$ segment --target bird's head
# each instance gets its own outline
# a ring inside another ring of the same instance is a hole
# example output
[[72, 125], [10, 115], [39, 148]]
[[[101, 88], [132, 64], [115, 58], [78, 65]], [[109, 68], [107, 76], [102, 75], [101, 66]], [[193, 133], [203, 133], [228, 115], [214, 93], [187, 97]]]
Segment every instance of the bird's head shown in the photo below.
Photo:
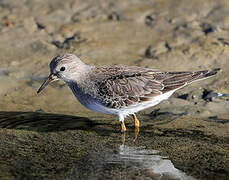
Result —
[[38, 90], [37, 93], [39, 93], [51, 82], [53, 82], [61, 79], [65, 81], [65, 82], [74, 81], [78, 81], [76, 80], [80, 78], [80, 75], [82, 71], [87, 65], [82, 62], [78, 57], [72, 54], [62, 54], [57, 56], [52, 59], [49, 66], [50, 68], [50, 74]]

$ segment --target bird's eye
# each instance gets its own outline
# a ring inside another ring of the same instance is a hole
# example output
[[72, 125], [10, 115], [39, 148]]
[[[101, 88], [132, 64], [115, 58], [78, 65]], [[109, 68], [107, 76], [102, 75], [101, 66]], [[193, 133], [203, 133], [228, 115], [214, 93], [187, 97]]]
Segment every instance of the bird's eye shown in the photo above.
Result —
[[61, 71], [65, 71], [65, 67], [61, 67], [60, 70]]

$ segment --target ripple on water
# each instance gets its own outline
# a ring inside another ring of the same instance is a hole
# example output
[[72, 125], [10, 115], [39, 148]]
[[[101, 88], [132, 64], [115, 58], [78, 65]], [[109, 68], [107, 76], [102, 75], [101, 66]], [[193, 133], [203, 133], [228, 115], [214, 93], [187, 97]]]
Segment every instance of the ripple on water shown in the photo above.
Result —
[[173, 163], [166, 157], [164, 157], [159, 155], [159, 151], [155, 150], [147, 150], [146, 148], [142, 147], [130, 147], [125, 145], [121, 145], [119, 148], [119, 152], [116, 154], [112, 155], [110, 159], [104, 159], [105, 162], [111, 164], [121, 164], [129, 167], [131, 166], [139, 169], [146, 170], [150, 170], [155, 174], [160, 175], [160, 177], [166, 176], [167, 178], [172, 179], [178, 179], [188, 180], [192, 180], [196, 179], [192, 177], [185, 174], [185, 173], [178, 169], [174, 167]]

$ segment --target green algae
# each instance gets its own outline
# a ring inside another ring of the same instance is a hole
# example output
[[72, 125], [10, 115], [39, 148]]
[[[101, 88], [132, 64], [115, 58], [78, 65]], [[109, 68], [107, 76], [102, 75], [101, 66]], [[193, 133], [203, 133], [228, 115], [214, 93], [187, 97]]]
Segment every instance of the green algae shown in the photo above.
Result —
[[[104, 116], [95, 117], [93, 121], [89, 119], [74, 116], [54, 114], [27, 112], [2, 112], [0, 122], [0, 175], [1, 179], [23, 178], [30, 179], [66, 179], [73, 176], [76, 171], [75, 177], [83, 178], [87, 173], [87, 167], [90, 168], [92, 159], [99, 162], [103, 159], [92, 157], [93, 152], [98, 152], [103, 154], [107, 151], [115, 153], [117, 148], [122, 144], [122, 136], [119, 130], [119, 124], [115, 121]], [[204, 121], [203, 119], [193, 120], [190, 122], [190, 118], [173, 116], [168, 116], [163, 124], [163, 118], [158, 117], [153, 120], [150, 116], [140, 115], [142, 126], [140, 133], [136, 141], [134, 141], [134, 129], [131, 121], [127, 119], [126, 145], [139, 147], [143, 146], [149, 149], [154, 149], [159, 151], [170, 158], [176, 167], [192, 176], [202, 178], [218, 177], [223, 178], [227, 176], [229, 171], [228, 163], [229, 157], [229, 136], [225, 130], [223, 137], [216, 134], [208, 134], [206, 127], [199, 130], [194, 130], [190, 124], [184, 127], [183, 123], [197, 123], [201, 126], [205, 123], [210, 123], [212, 127], [215, 123]], [[131, 177], [133, 176], [121, 168], [123, 166], [115, 165], [104, 168], [104, 175], [100, 172], [94, 171], [94, 177], [109, 178], [111, 174], [119, 173], [122, 177]], [[178, 124], [176, 128], [172, 128], [174, 124]], [[129, 168], [130, 172], [134, 170]], [[93, 170], [89, 173], [93, 174]]]

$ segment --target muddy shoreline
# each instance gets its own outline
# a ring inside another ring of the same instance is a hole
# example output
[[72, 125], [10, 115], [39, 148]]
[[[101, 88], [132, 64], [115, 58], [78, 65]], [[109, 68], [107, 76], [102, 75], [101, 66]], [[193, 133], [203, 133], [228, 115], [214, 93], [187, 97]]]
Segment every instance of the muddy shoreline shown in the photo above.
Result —
[[[128, 130], [125, 138], [125, 142], [122, 141], [122, 136], [119, 130], [119, 125], [110, 119], [101, 119], [101, 117], [91, 120], [87, 118], [54, 114], [36, 113], [8, 112], [1, 112], [0, 128], [1, 142], [1, 172], [3, 172], [0, 177], [8, 179], [15, 178], [37, 178], [72, 179], [76, 178], [82, 179], [111, 178], [116, 175], [118, 179], [144, 178], [148, 177], [155, 178], [159, 175], [154, 173], [148, 168], [139, 168], [131, 165], [127, 166], [121, 161], [116, 164], [109, 164], [109, 157], [117, 155], [119, 147], [123, 145], [130, 147], [143, 147], [147, 150], [158, 150], [162, 156], [169, 158], [175, 167], [184, 172], [189, 176], [199, 179], [213, 179], [217, 178], [226, 179], [228, 175], [228, 151], [229, 137], [224, 137], [227, 132], [227, 128], [219, 135], [207, 132], [208, 126], [204, 127], [204, 120], [198, 119], [194, 120], [185, 128], [181, 125], [175, 128], [171, 127], [175, 124], [190, 123], [190, 118], [180, 116], [169, 116], [165, 123], [165, 118], [159, 115], [154, 119], [145, 115], [139, 116], [145, 119], [138, 138], [134, 141], [134, 129], [132, 123], [128, 121], [127, 126]], [[215, 123], [215, 129], [222, 125]], [[198, 126], [201, 130], [197, 130], [194, 126]], [[197, 122], [197, 125], [193, 125]]]
[[[0, 4], [0, 59], [1, 63], [0, 74], [0, 179], [85, 179], [87, 175], [92, 179], [146, 179], [159, 179], [161, 173], [165, 179], [177, 179], [177, 174], [173, 177], [154, 169], [154, 158], [166, 156], [171, 170], [186, 179], [194, 178], [199, 179], [227, 179], [229, 172], [229, 59], [229, 4], [227, 0], [216, 1], [212, 0], [176, 0], [172, 1], [148, 0], [115, 1], [96, 0], [71, 0], [67, 2], [59, 0], [45, 1], [40, 0], [34, 1], [23, 0], [19, 3], [12, 0], [2, 0]], [[36, 94], [37, 89], [49, 73], [48, 65], [53, 56], [64, 52], [73, 53], [80, 57], [85, 63], [96, 65], [110, 65], [121, 64], [138, 66], [171, 71], [178, 71], [199, 70], [221, 68], [220, 72], [214, 77], [204, 81], [195, 83], [178, 91], [168, 100], [163, 102], [157, 106], [141, 112], [137, 115], [141, 123], [141, 128], [137, 140], [133, 142], [134, 136], [133, 123], [130, 118], [126, 120], [127, 130], [124, 146], [119, 123], [116, 117], [92, 112], [86, 109], [76, 101], [68, 87], [62, 82], [53, 83], [40, 94]], [[131, 154], [127, 157], [132, 160], [125, 161], [126, 150]], [[160, 151], [155, 156], [149, 152]], [[142, 162], [135, 160], [139, 155]], [[113, 157], [112, 163], [108, 157]]]

